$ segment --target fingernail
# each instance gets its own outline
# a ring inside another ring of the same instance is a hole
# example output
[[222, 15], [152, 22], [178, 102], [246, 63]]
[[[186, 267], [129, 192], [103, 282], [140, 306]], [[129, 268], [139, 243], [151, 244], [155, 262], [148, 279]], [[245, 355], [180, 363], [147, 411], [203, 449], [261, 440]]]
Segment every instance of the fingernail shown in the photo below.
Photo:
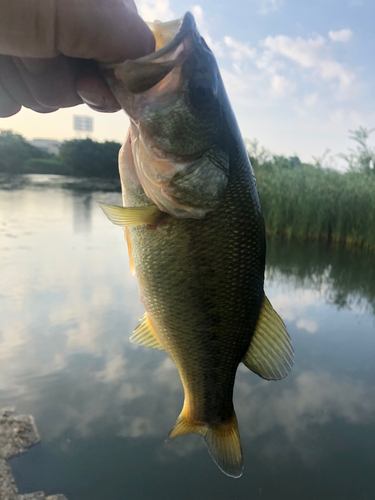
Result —
[[85, 92], [81, 92], [77, 91], [77, 92], [83, 101], [90, 106], [97, 108], [104, 108], [105, 102], [104, 98], [101, 95], [93, 93]]

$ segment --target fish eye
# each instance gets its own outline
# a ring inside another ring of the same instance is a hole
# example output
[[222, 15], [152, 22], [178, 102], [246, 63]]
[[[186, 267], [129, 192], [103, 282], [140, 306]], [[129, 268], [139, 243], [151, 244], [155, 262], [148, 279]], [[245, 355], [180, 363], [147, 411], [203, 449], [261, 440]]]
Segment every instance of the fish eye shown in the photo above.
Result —
[[193, 84], [190, 88], [190, 100], [193, 106], [197, 108], [197, 109], [206, 108], [210, 106], [216, 98], [215, 91], [211, 83], [207, 81], [200, 81]]

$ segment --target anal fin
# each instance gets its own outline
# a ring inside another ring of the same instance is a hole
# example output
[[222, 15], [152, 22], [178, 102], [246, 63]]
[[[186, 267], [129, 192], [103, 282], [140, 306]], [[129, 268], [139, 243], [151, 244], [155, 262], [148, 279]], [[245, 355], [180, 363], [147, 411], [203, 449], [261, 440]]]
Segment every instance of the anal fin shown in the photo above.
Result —
[[132, 336], [130, 337], [130, 341], [137, 344], [161, 350], [164, 350], [164, 347], [160, 341], [154, 328], [150, 320], [148, 313], [147, 312], [141, 317], [141, 322], [134, 331]]
[[263, 378], [269, 380], [280, 380], [289, 374], [293, 366], [294, 360], [294, 351], [290, 337], [282, 320], [273, 308], [265, 294], [264, 298], [256, 327], [248, 350], [242, 361], [248, 368]]

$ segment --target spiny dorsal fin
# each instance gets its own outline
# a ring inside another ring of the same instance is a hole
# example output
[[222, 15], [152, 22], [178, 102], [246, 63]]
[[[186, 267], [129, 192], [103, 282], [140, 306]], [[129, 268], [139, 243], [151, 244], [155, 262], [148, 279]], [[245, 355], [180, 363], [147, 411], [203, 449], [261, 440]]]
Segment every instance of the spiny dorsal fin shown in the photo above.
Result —
[[164, 348], [160, 341], [154, 328], [150, 320], [147, 312], [141, 317], [141, 322], [134, 331], [132, 336], [130, 337], [130, 341], [141, 345], [161, 350], [164, 350]]
[[134, 262], [132, 253], [132, 249], [130, 239], [129, 229], [126, 226], [125, 231], [125, 236], [127, 244], [128, 251], [129, 257], [130, 272], [134, 277], [135, 271]]
[[248, 368], [263, 378], [269, 380], [280, 380], [289, 374], [293, 366], [294, 358], [294, 352], [291, 340], [283, 322], [270, 303], [265, 294], [257, 325], [248, 350], [242, 361]]
[[137, 207], [128, 207], [112, 206], [100, 203], [99, 204], [105, 214], [111, 222], [122, 227], [142, 225], [155, 225], [159, 220], [163, 214], [156, 205]]

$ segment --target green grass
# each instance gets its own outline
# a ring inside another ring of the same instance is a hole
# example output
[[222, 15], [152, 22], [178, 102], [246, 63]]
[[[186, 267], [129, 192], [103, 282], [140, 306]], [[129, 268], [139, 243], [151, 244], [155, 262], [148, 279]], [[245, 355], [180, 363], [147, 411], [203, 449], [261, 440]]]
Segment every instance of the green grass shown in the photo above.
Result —
[[252, 161], [257, 182], [267, 233], [271, 236], [276, 236], [300, 240], [338, 242], [375, 250], [375, 173], [354, 172], [340, 173], [304, 164], [289, 168], [275, 158], [275, 162], [266, 162], [260, 165], [256, 160]]

